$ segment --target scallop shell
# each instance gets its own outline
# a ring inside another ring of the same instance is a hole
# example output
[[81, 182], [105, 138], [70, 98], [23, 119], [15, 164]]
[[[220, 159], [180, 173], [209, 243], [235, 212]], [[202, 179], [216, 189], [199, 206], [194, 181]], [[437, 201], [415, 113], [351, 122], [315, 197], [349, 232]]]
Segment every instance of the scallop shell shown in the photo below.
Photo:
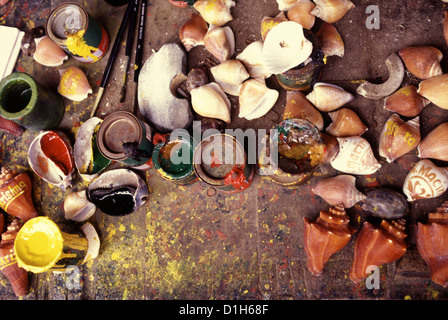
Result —
[[336, 111], [328, 113], [332, 121], [332, 123], [327, 127], [326, 132], [331, 135], [335, 137], [344, 137], [361, 135], [368, 130], [368, 127], [363, 123], [359, 117], [353, 110], [346, 108], [342, 108]]
[[323, 118], [320, 112], [307, 100], [303, 92], [296, 90], [291, 91], [287, 91], [286, 96], [286, 104], [283, 116], [283, 119], [297, 118], [301, 119], [305, 119], [309, 121], [315, 125], [319, 130], [323, 130], [324, 122]]
[[361, 192], [357, 189], [355, 185], [356, 181], [356, 177], [349, 175], [337, 175], [337, 176], [326, 178], [320, 179], [311, 190], [311, 192], [319, 196], [325, 200], [328, 204], [333, 206], [341, 204], [346, 208], [351, 208], [357, 203], [365, 199], [366, 195]]
[[216, 26], [221, 26], [232, 20], [233, 18], [230, 11], [233, 6], [235, 6], [235, 2], [232, 0], [215, 0], [211, 1], [207, 0], [199, 0], [194, 3], [194, 7], [201, 15], [207, 23], [212, 24]]
[[246, 70], [243, 64], [238, 60], [231, 59], [223, 62], [218, 65], [210, 68], [210, 72], [211, 72], [215, 80], [223, 90], [225, 92], [229, 94], [234, 96], [238, 96], [242, 83], [251, 76]]
[[314, 26], [315, 20], [315, 16], [310, 13], [315, 8], [315, 4], [309, 0], [299, 0], [294, 3], [287, 13], [287, 18], [291, 21], [298, 23], [305, 29], [310, 30]]
[[36, 47], [33, 57], [35, 61], [42, 65], [50, 67], [54, 67], [62, 65], [64, 61], [68, 59], [67, 53], [47, 36], [43, 36], [43, 37], [35, 39]]
[[448, 74], [445, 74], [428, 79], [421, 81], [418, 88], [417, 93], [424, 97], [437, 106], [443, 109], [448, 109]]
[[337, 56], [343, 57], [345, 52], [345, 46], [341, 36], [335, 27], [331, 24], [327, 23], [323, 21], [316, 35], [320, 43], [321, 49], [327, 57], [336, 55]]
[[87, 98], [90, 93], [92, 93], [92, 89], [84, 72], [79, 68], [73, 66], [65, 69], [59, 70], [60, 76], [60, 80], [58, 88], [58, 92], [63, 96], [73, 101], [81, 101]]
[[262, 40], [264, 41], [267, 35], [273, 27], [279, 24], [279, 23], [289, 21], [282, 10], [278, 15], [274, 17], [270, 17], [268, 16], [263, 17], [261, 24], [261, 32]]
[[441, 124], [435, 128], [426, 136], [423, 139], [418, 146], [418, 154], [420, 158], [428, 158], [440, 160], [444, 161], [448, 161], [448, 122], [446, 122]]
[[347, 0], [314, 0], [316, 7], [312, 10], [311, 14], [312, 14], [324, 21], [328, 23], [334, 23], [338, 21], [351, 9], [355, 7], [355, 6], [351, 1]]
[[366, 195], [366, 199], [362, 200], [360, 203], [361, 208], [365, 211], [370, 213], [371, 215], [381, 219], [397, 219], [402, 218], [407, 215], [409, 211], [408, 204], [405, 196], [398, 192], [391, 189], [379, 187], [377, 188], [369, 188], [362, 191]]
[[414, 117], [420, 114], [420, 113], [429, 103], [429, 101], [417, 93], [417, 87], [412, 85], [408, 85], [401, 88], [397, 91], [385, 99], [384, 106], [385, 109], [399, 114], [406, 117]]
[[232, 57], [235, 52], [235, 37], [233, 32], [231, 28], [227, 26], [225, 27], [210, 26], [204, 38], [204, 45], [208, 52], [209, 52], [221, 62], [222, 62]]
[[279, 92], [273, 89], [268, 88], [264, 80], [253, 79], [249, 79], [243, 83], [240, 91], [239, 98], [239, 118], [245, 118], [248, 120], [252, 120], [264, 116], [275, 104], [279, 96]]
[[406, 122], [401, 119], [397, 114], [393, 114], [386, 122], [380, 135], [379, 150], [379, 155], [386, 158], [389, 163], [402, 156], [403, 155], [408, 153], [414, 149], [419, 145], [421, 139], [420, 130], [420, 124], [418, 116]]
[[313, 105], [321, 111], [326, 112], [333, 111], [346, 104], [354, 100], [354, 96], [346, 91], [342, 88], [338, 86], [331, 84], [319, 82], [314, 85], [313, 89], [306, 97]]
[[64, 201], [64, 207], [63, 207], [65, 215], [65, 219], [81, 222], [86, 220], [90, 218], [94, 214], [96, 210], [96, 206], [87, 198], [87, 193], [85, 189], [78, 191], [73, 191], [67, 195]]
[[191, 96], [191, 100], [192, 106], [196, 113], [204, 117], [207, 117], [222, 120], [227, 123], [229, 123], [231, 119], [231, 104], [229, 100], [226, 95], [217, 83], [213, 82], [194, 89], [190, 92]]
[[179, 31], [179, 38], [187, 52], [188, 52], [193, 48], [200, 45], [204, 45], [204, 37], [208, 30], [207, 24], [201, 15], [193, 13], [188, 21], [185, 22], [181, 27]]
[[426, 79], [441, 75], [443, 72], [440, 63], [443, 57], [443, 55], [441, 51], [434, 47], [428, 46], [420, 46], [418, 47], [407, 47], [400, 50], [398, 54], [400, 56], [409, 72], [418, 78], [422, 79]]
[[252, 78], [269, 78], [272, 74], [265, 65], [263, 54], [263, 41], [255, 41], [248, 45], [240, 54], [236, 56], [236, 60], [237, 59], [241, 61]]

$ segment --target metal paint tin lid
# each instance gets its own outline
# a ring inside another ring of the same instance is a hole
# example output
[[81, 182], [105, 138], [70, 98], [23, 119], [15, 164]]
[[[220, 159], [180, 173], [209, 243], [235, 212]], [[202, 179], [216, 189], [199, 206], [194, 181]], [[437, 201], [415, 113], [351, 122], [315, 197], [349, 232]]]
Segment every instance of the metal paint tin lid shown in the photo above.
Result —
[[76, 3], [72, 2], [66, 2], [54, 9], [47, 20], [46, 27], [46, 31], [48, 36], [55, 42], [60, 45], [64, 45], [67, 39], [67, 33], [75, 33], [81, 30], [86, 30], [88, 25], [88, 14], [86, 10], [81, 6]]

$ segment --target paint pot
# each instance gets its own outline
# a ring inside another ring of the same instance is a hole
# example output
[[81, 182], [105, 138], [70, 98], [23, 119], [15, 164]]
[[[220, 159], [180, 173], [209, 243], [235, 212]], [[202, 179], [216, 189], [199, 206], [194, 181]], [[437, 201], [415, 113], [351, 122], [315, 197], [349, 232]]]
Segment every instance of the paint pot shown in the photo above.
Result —
[[235, 137], [225, 134], [215, 134], [207, 137], [200, 142], [194, 151], [193, 160], [193, 166], [196, 174], [201, 181], [213, 188], [225, 193], [235, 193], [243, 191], [248, 188], [253, 180], [255, 173], [255, 165], [247, 163], [247, 157], [243, 146], [237, 141]]
[[40, 273], [48, 271], [64, 271], [71, 266], [77, 266], [95, 258], [98, 254], [100, 245], [98, 234], [91, 224], [87, 223], [80, 228], [63, 224], [59, 225], [54, 222], [47, 217], [36, 217], [26, 222], [19, 231], [15, 240], [14, 247], [19, 266], [28, 271], [35, 273]]
[[197, 0], [168, 0], [168, 2], [174, 6], [181, 8], [185, 8], [191, 6], [193, 6], [196, 1]]
[[119, 162], [138, 170], [147, 170], [152, 167], [152, 163], [151, 159], [154, 146], [152, 142], [152, 131], [149, 125], [139, 119], [131, 113], [126, 111], [118, 111], [107, 116], [101, 124], [98, 131], [97, 138], [97, 146], [102, 155], [110, 160]]
[[46, 25], [46, 32], [49, 38], [80, 62], [88, 63], [95, 62], [102, 58], [106, 54], [109, 47], [110, 41], [109, 35], [104, 27], [91, 17], [84, 7], [72, 2], [65, 2], [54, 9], [47, 20]]
[[193, 155], [196, 144], [192, 137], [187, 134], [170, 138], [170, 135], [164, 135], [156, 134], [154, 137], [154, 142], [155, 146], [152, 159], [154, 167], [159, 175], [166, 180], [167, 180], [179, 185], [190, 185], [198, 180], [193, 168]]
[[23, 73], [13, 73], [0, 80], [0, 116], [16, 123], [30, 130], [44, 130], [51, 129], [57, 126], [61, 121], [65, 111], [65, 107], [61, 96], [40, 84], [27, 74]]

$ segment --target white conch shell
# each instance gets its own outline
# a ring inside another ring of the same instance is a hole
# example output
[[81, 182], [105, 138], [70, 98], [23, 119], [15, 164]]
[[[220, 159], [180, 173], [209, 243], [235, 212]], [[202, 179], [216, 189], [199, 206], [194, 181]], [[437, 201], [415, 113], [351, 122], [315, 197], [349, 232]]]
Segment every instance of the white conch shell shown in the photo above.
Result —
[[225, 24], [233, 19], [230, 11], [233, 6], [235, 6], [235, 2], [232, 0], [212, 0], [214, 1], [206, 0], [199, 0], [194, 3], [194, 7], [201, 15], [205, 20], [207, 22], [216, 26], [221, 26]]
[[303, 31], [303, 27], [298, 23], [291, 21], [282, 22], [272, 28], [266, 37], [263, 47], [263, 54], [266, 67], [274, 74], [279, 74], [297, 66], [308, 59], [313, 49], [313, 45], [309, 40], [305, 38]]
[[204, 37], [204, 45], [208, 52], [209, 52], [221, 62], [222, 62], [232, 57], [235, 52], [235, 37], [232, 29], [228, 26], [224, 27], [214, 26], [212, 24]]
[[64, 207], [65, 219], [81, 222], [86, 220], [90, 218], [96, 211], [96, 207], [87, 197], [86, 189], [78, 191], [73, 191], [67, 195], [64, 201]]
[[36, 62], [45, 66], [52, 67], [58, 66], [62, 65], [64, 61], [68, 59], [67, 53], [47, 36], [43, 36], [43, 37], [35, 39], [36, 47], [33, 57]]
[[312, 10], [311, 14], [312, 14], [324, 21], [328, 23], [334, 23], [341, 19], [349, 10], [355, 7], [353, 3], [349, 0], [314, 0], [316, 7]]
[[364, 175], [373, 174], [381, 168], [381, 164], [376, 160], [369, 142], [365, 139], [359, 136], [354, 136], [352, 137], [337, 138], [339, 145], [339, 152], [335, 159], [331, 163], [333, 168], [342, 172], [350, 174]]
[[73, 66], [65, 69], [59, 70], [60, 76], [60, 80], [58, 88], [58, 92], [63, 96], [73, 101], [81, 101], [87, 98], [89, 94], [93, 92], [91, 87], [85, 74], [80, 68]]
[[251, 76], [246, 70], [242, 62], [238, 60], [231, 59], [223, 62], [215, 66], [210, 68], [210, 72], [211, 72], [215, 80], [215, 82], [219, 84], [223, 91], [231, 95], [238, 96], [242, 83]]
[[205, 85], [195, 88], [190, 91], [191, 97], [191, 103], [194, 110], [200, 115], [204, 117], [212, 118], [222, 120], [225, 122], [229, 123], [231, 119], [231, 113], [230, 115], [231, 105], [230, 101], [219, 85], [214, 82], [212, 82]]
[[273, 73], [269, 71], [265, 65], [263, 54], [263, 42], [259, 40], [254, 42], [253, 42], [246, 47], [241, 53], [236, 56], [236, 59], [240, 60], [244, 65], [252, 78], [269, 78]]
[[268, 88], [264, 80], [254, 79], [249, 79], [243, 83], [240, 91], [239, 98], [239, 108], [240, 106], [239, 117], [241, 118], [245, 118], [248, 120], [252, 120], [264, 116], [275, 104], [279, 96], [279, 92], [273, 89]]
[[354, 96], [346, 91], [342, 88], [338, 86], [331, 84], [319, 82], [314, 85], [313, 89], [306, 97], [313, 105], [321, 111], [326, 112], [333, 111], [346, 104], [354, 100]]

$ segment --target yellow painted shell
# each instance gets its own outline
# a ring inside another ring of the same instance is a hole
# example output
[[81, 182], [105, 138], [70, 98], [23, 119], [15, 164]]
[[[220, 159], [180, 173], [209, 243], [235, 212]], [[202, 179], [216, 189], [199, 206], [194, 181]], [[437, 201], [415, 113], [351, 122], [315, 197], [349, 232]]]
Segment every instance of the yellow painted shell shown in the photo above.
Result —
[[429, 103], [429, 101], [417, 93], [417, 87], [412, 85], [408, 85], [401, 88], [397, 91], [385, 99], [384, 106], [385, 109], [399, 114], [406, 117], [414, 117], [420, 114], [420, 113]]
[[213, 26], [211, 25], [204, 38], [204, 45], [208, 52], [209, 52], [221, 62], [222, 62], [232, 57], [235, 52], [235, 37], [233, 32], [231, 28], [227, 26], [225, 27]]
[[322, 115], [306, 98], [304, 93], [298, 90], [291, 91], [287, 91], [286, 96], [286, 104], [283, 116], [283, 120], [293, 118], [306, 119], [315, 125], [320, 131], [323, 130], [324, 122]]
[[418, 146], [418, 154], [420, 158], [428, 158], [440, 160], [444, 161], [448, 161], [448, 121], [439, 125], [426, 135], [422, 140]]
[[316, 8], [313, 9], [311, 13], [322, 20], [328, 23], [334, 23], [338, 21], [351, 9], [355, 7], [353, 3], [349, 0], [314, 0], [315, 5], [316, 3]]
[[205, 85], [195, 88], [190, 91], [191, 97], [191, 103], [193, 108], [195, 112], [204, 117], [212, 118], [222, 120], [225, 122], [229, 123], [231, 119], [230, 116], [231, 105], [229, 100], [225, 94], [217, 83], [212, 82]]
[[336, 55], [337, 56], [343, 57], [345, 52], [345, 46], [341, 36], [335, 27], [331, 24], [322, 21], [321, 25], [319, 29], [316, 34], [321, 46], [322, 51], [327, 57]]
[[442, 75], [434, 77], [421, 81], [418, 88], [417, 93], [424, 97], [437, 106], [443, 109], [448, 109], [448, 74], [442, 74]]
[[216, 26], [222, 26], [233, 19], [230, 11], [233, 6], [235, 6], [235, 2], [232, 0], [215, 0], [211, 1], [207, 0], [199, 0], [194, 3], [194, 7], [201, 15], [207, 23], [212, 24]]
[[36, 49], [33, 56], [34, 60], [40, 64], [45, 65], [43, 66], [53, 67], [62, 65], [64, 61], [68, 59], [67, 53], [47, 36], [43, 36], [43, 37], [35, 39], [36, 45]]
[[188, 21], [185, 22], [181, 27], [179, 31], [179, 38], [188, 53], [192, 48], [204, 44], [204, 37], [208, 30], [207, 24], [200, 14], [193, 13]]
[[276, 90], [268, 88], [264, 80], [256, 79], [249, 79], [244, 82], [241, 88], [239, 96], [239, 118], [245, 118], [248, 120], [252, 120], [264, 116], [275, 104], [279, 96], [279, 92]]
[[331, 135], [335, 137], [344, 137], [361, 135], [369, 129], [362, 121], [359, 117], [353, 110], [346, 108], [342, 108], [327, 114], [332, 118], [332, 123], [327, 127], [326, 132]]
[[78, 67], [73, 66], [65, 69], [59, 70], [60, 76], [60, 80], [58, 88], [58, 92], [63, 96], [71, 100], [76, 101], [81, 101], [88, 97], [89, 94], [92, 93], [92, 89], [84, 72]]
[[333, 111], [346, 104], [354, 100], [354, 96], [346, 91], [342, 88], [338, 86], [331, 84], [319, 82], [314, 85], [313, 89], [306, 97], [313, 105], [321, 111], [326, 112]]
[[407, 47], [400, 50], [398, 54], [400, 56], [409, 72], [418, 78], [423, 79], [427, 79], [432, 77], [437, 76], [442, 74], [442, 69], [440, 63], [443, 57], [442, 52], [436, 48], [431, 46], [420, 46], [416, 47]]
[[250, 77], [250, 75], [245, 68], [241, 61], [233, 59], [229, 59], [209, 69], [214, 78], [215, 82], [217, 82], [223, 90], [225, 92], [231, 95], [238, 96], [243, 82]]
[[309, 0], [300, 0], [295, 2], [292, 6], [287, 13], [287, 18], [292, 21], [299, 23], [305, 29], [310, 30], [314, 26], [315, 20], [315, 16], [310, 13], [315, 8], [315, 4]]

